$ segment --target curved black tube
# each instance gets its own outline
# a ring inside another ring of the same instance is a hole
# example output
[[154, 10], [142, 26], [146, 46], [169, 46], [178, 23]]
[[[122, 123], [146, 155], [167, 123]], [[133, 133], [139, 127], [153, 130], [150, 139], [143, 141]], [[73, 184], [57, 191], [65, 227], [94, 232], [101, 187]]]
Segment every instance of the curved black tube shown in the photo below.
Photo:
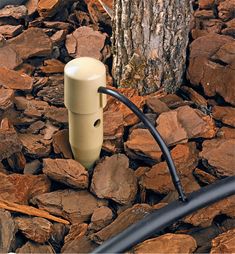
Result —
[[148, 129], [158, 144], [166, 160], [171, 176], [174, 185], [178, 193], [180, 201], [186, 202], [187, 198], [183, 190], [183, 188], [178, 175], [173, 161], [169, 150], [167, 146], [161, 136], [156, 129], [151, 123], [149, 120], [138, 107], [127, 98], [120, 93], [114, 90], [104, 87], [99, 87], [98, 92], [101, 93], [109, 95], [116, 98], [117, 99], [123, 103], [135, 113]]
[[188, 196], [188, 202], [183, 203], [178, 200], [173, 202], [166, 206], [158, 210], [147, 216], [136, 224], [134, 224], [116, 236], [105, 242], [99, 247], [92, 252], [93, 254], [102, 253], [121, 253], [128, 250], [132, 247], [162, 230], [173, 223], [199, 209], [210, 205], [214, 203], [227, 197], [235, 194], [235, 175], [224, 179], [216, 183], [212, 184], [200, 189], [199, 191], [193, 193]]

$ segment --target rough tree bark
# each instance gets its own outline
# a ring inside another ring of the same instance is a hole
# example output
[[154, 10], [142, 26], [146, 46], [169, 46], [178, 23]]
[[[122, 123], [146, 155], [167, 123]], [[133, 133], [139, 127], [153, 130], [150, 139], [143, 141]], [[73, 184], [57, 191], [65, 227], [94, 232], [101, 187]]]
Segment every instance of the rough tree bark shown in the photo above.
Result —
[[178, 86], [182, 83], [182, 78], [185, 68], [186, 51], [188, 42], [189, 29], [192, 11], [190, 0], [114, 0], [113, 35], [113, 52], [114, 56], [113, 69], [113, 74], [117, 84], [123, 87], [133, 87], [137, 88], [141, 94], [146, 94], [157, 91], [162, 86], [169, 92], [174, 92]]

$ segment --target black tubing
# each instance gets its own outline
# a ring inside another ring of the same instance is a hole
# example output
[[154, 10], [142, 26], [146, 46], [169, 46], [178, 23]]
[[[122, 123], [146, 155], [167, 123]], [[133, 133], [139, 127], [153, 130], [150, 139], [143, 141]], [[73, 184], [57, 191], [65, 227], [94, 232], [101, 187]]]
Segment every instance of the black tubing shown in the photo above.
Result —
[[147, 216], [137, 223], [132, 225], [121, 233], [116, 236], [105, 242], [99, 247], [92, 252], [93, 254], [102, 253], [121, 253], [128, 250], [132, 247], [155, 234], [186, 216], [197, 210], [210, 205], [214, 203], [227, 197], [235, 194], [235, 176], [232, 176], [219, 181], [216, 183], [207, 186], [193, 193], [188, 196], [188, 202], [183, 203], [178, 200], [173, 202], [166, 206], [158, 210]]
[[104, 87], [99, 87], [97, 92], [109, 95], [116, 98], [117, 99], [123, 103], [137, 115], [138, 117], [144, 124], [148, 129], [158, 144], [166, 160], [171, 176], [174, 185], [178, 193], [180, 201], [186, 202], [187, 198], [185, 194], [181, 183], [178, 175], [173, 161], [169, 150], [163, 139], [156, 129], [151, 123], [149, 120], [137, 106], [122, 94], [114, 90]]

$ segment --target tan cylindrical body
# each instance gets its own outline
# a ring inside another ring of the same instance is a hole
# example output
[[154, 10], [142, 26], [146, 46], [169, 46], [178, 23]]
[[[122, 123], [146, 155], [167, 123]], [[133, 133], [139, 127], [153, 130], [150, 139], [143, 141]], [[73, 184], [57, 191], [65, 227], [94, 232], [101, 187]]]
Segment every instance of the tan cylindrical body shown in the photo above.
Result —
[[68, 109], [69, 113], [69, 140], [75, 160], [79, 161], [83, 165], [89, 169], [99, 157], [103, 141], [103, 109], [106, 104], [106, 96], [98, 93], [98, 88], [101, 86], [106, 86], [106, 69], [103, 63], [95, 59], [87, 57], [82, 57], [73, 60], [66, 64], [65, 69], [64, 97], [65, 105]]

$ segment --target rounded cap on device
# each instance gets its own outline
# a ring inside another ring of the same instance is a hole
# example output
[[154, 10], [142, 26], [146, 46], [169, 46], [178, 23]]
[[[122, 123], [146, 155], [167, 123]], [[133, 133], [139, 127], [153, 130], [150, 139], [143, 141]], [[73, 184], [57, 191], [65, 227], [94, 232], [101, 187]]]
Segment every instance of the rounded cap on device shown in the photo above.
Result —
[[82, 57], [73, 60], [66, 64], [64, 71], [65, 77], [64, 86], [64, 90], [65, 106], [71, 111], [75, 113], [82, 114], [90, 114], [96, 112], [101, 108], [104, 108], [106, 104], [106, 96], [98, 93], [98, 88], [101, 86], [106, 86], [106, 69], [104, 64], [100, 61], [93, 58], [87, 57]]

